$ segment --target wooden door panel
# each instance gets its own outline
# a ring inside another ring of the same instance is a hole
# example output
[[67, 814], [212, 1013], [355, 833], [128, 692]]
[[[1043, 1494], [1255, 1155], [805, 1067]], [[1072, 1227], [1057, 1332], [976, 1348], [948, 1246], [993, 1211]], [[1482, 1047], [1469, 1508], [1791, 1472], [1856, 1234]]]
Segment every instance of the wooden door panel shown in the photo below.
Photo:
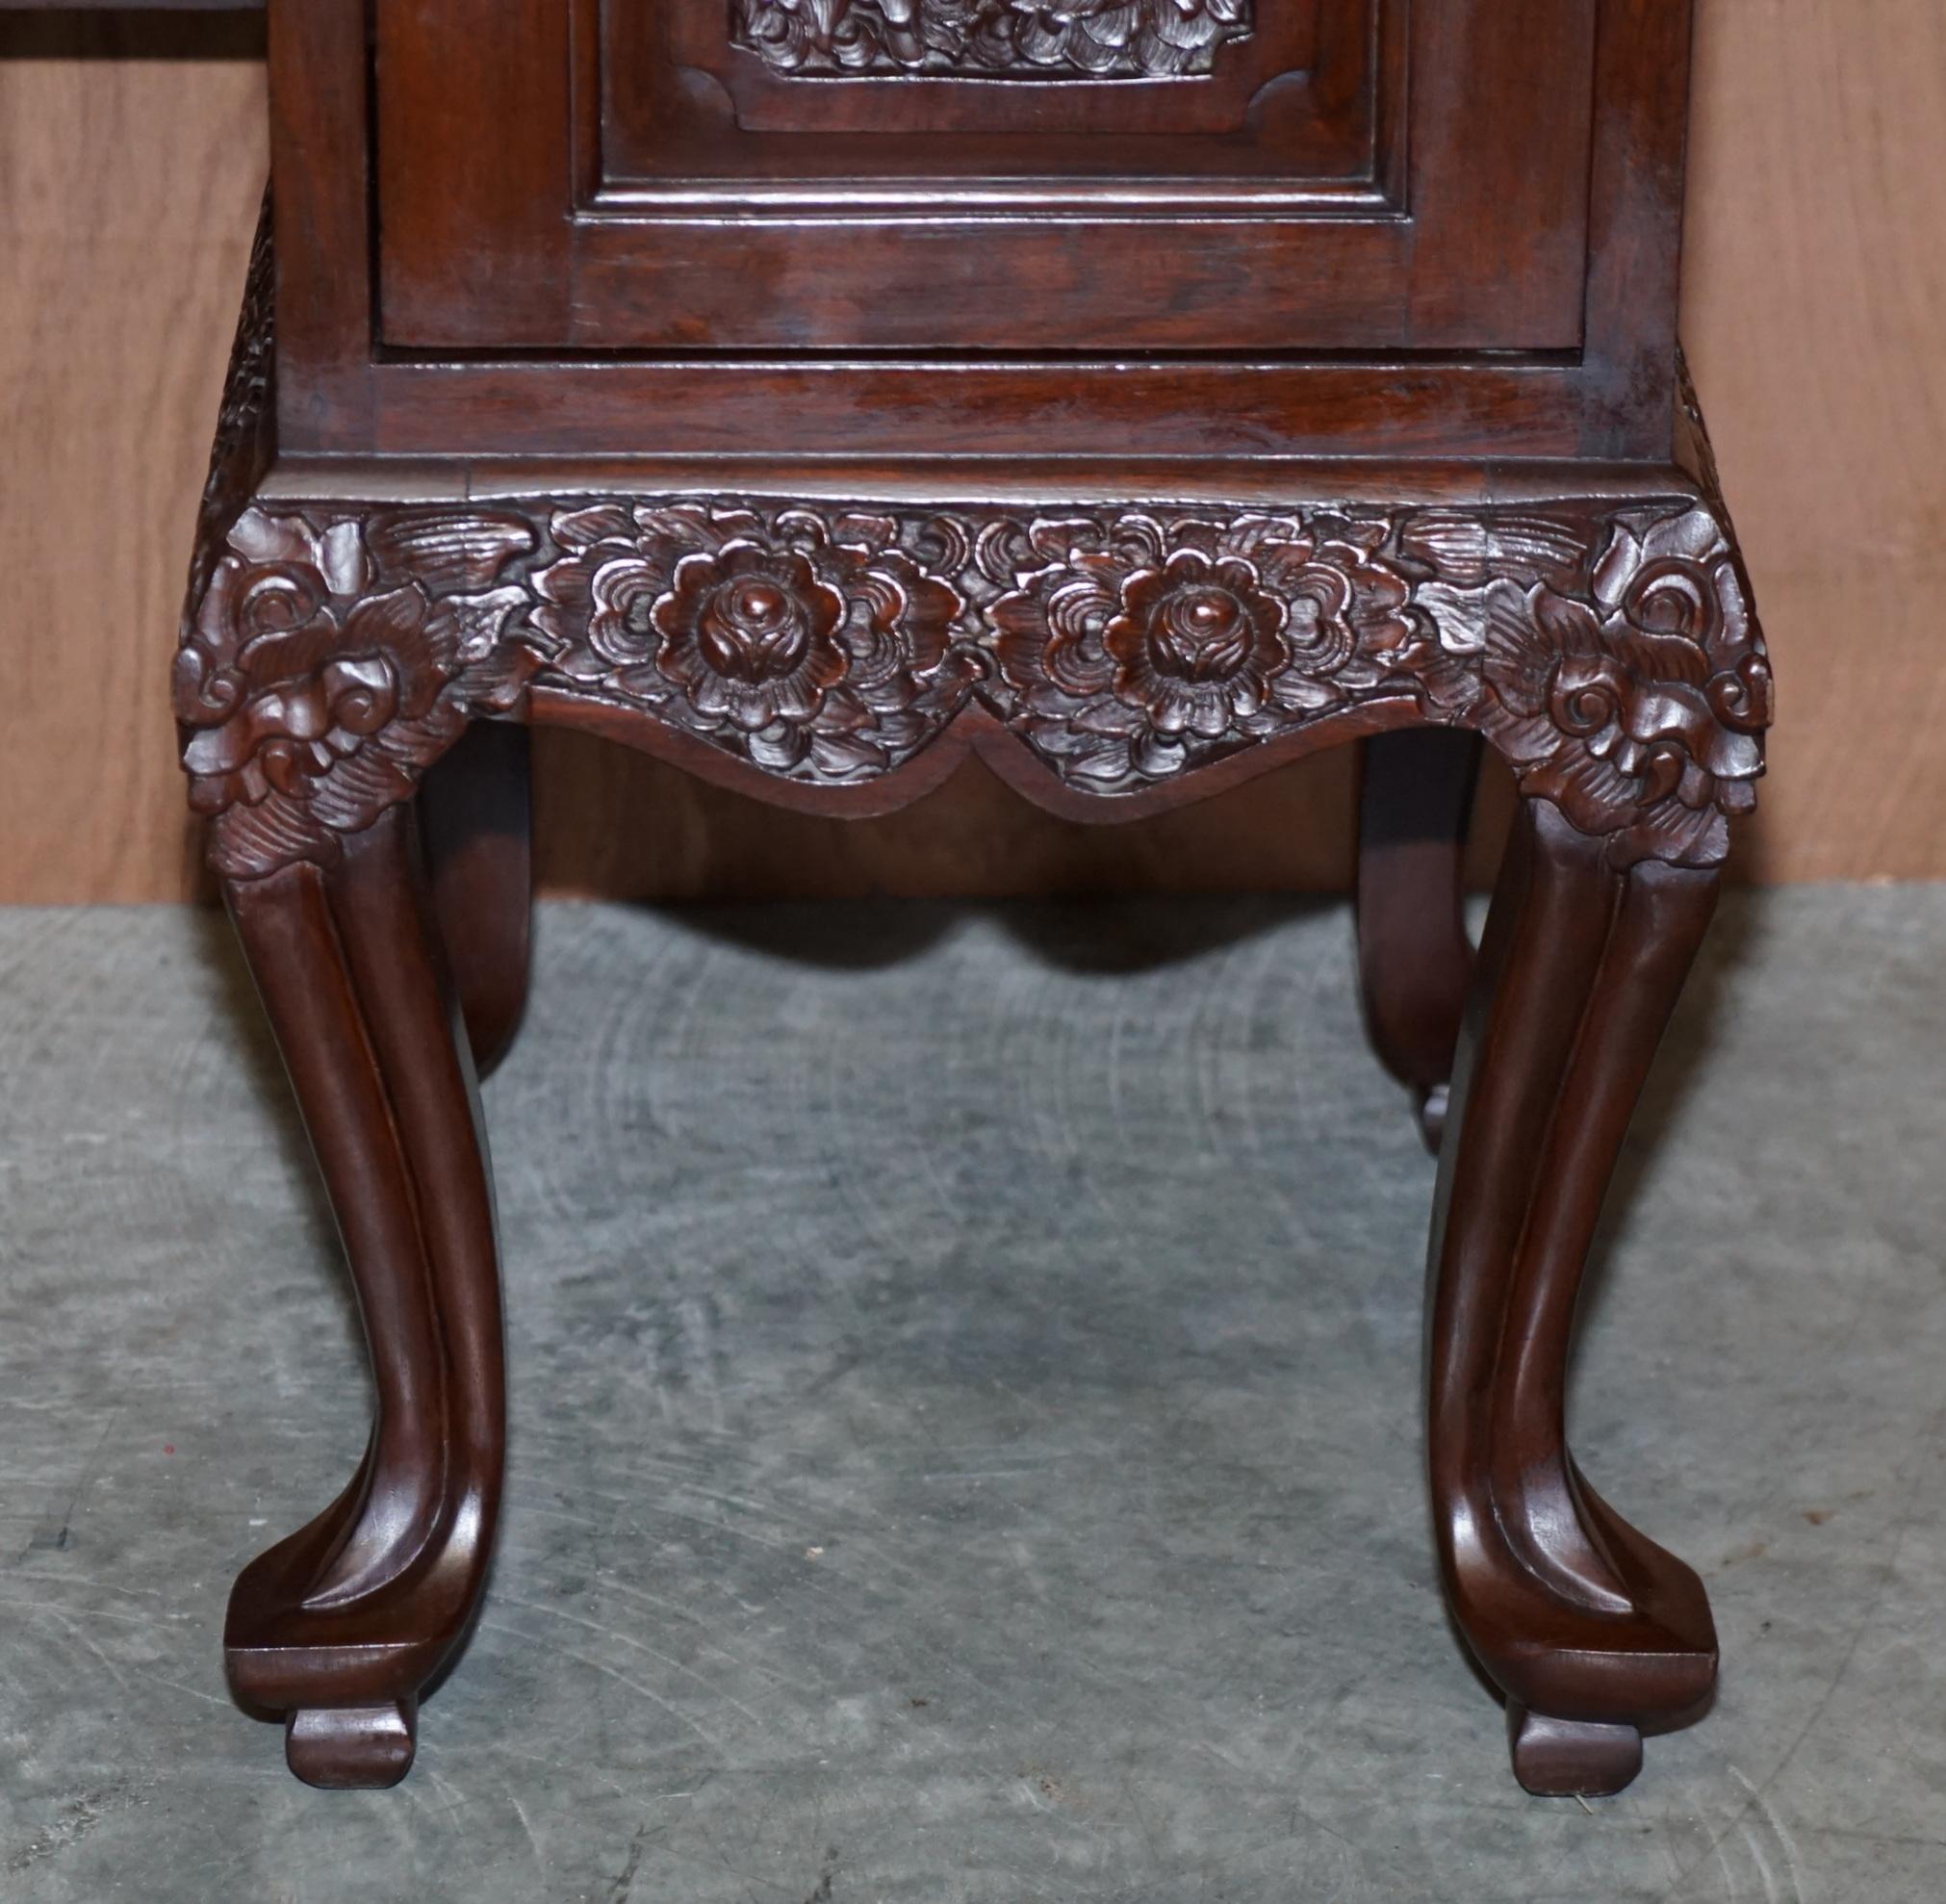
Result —
[[1291, 268], [1292, 228], [1261, 222], [1240, 222], [1221, 244], [1187, 245], [1173, 225], [1027, 225], [995, 233], [980, 220], [832, 227], [813, 237], [788, 222], [671, 222], [645, 247], [640, 225], [614, 220], [587, 229], [576, 248], [577, 342], [613, 348], [644, 337], [669, 347], [706, 349], [730, 340], [747, 348], [811, 352], [846, 342], [917, 352], [974, 342], [1054, 355], [1078, 349], [1208, 350], [1215, 339], [1252, 341], [1272, 348], [1297, 338], [1348, 348], [1376, 334], [1395, 340], [1401, 332], [1407, 233], [1396, 223], [1351, 224], [1333, 236], [1332, 270], [1314, 278]]
[[569, 217], [574, 98], [563, 13], [557, 0], [376, 0], [374, 26], [379, 328], [382, 340], [434, 344], [511, 346], [562, 344], [572, 334]]
[[877, 74], [1044, 82], [1068, 77], [1149, 80], [1208, 76], [1226, 48], [1253, 38], [1263, 26], [1293, 21], [1300, 31], [1314, 28], [1320, 0], [1288, 0], [1260, 24], [1254, 0], [1169, 0], [1162, 7], [1130, 0], [1073, 0], [1060, 8], [1020, 5], [1020, 0], [730, 0], [730, 44], [738, 54], [755, 55], [768, 68], [790, 76], [851, 78]]
[[[912, 60], [889, 32], [858, 32], [858, 20], [883, 21], [887, 0], [842, 0], [851, 35], [804, 32], [782, 48], [743, 27], [784, 20], [826, 20], [833, 0], [606, 0], [590, 22], [601, 48], [602, 138], [612, 171], [657, 170], [666, 145], [686, 131], [705, 134], [741, 168], [736, 135], [798, 135], [790, 167], [818, 162], [821, 138], [864, 135], [852, 148], [864, 175], [918, 165], [937, 172], [997, 168], [1100, 174], [1136, 162], [1146, 137], [1150, 163], [1171, 172], [1182, 161], [1165, 142], [1194, 134], [1242, 135], [1269, 94], [1317, 87], [1317, 95], [1270, 106], [1276, 120], [1350, 118], [1350, 158], [1369, 160], [1369, 129], [1361, 156], [1355, 120], [1369, 101], [1375, 0], [1118, 0], [1104, 13], [1081, 0], [1064, 34], [931, 32]], [[921, 25], [1027, 19], [1016, 0], [905, 0]], [[1165, 31], [1193, 42], [1199, 23], [1239, 33], [1202, 45], [1191, 70], [1166, 73]], [[837, 49], [844, 65], [799, 57], [804, 42]], [[1086, 27], [1115, 20], [1113, 39], [1088, 39]], [[917, 135], [921, 142], [887, 152], [889, 140]]]
[[[1030, 38], [1008, 0], [376, 0], [380, 334], [392, 348], [949, 352], [1568, 350], [1580, 343], [1596, 0], [1154, 0], [1063, 13]], [[1479, 112], [1512, 64], [1532, 97], [1520, 114]]]

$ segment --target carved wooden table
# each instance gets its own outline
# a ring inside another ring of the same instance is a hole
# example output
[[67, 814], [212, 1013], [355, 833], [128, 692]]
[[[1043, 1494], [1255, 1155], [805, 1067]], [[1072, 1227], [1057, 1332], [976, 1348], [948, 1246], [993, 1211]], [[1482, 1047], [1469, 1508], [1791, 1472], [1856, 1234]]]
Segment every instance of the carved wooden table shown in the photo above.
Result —
[[[1516, 1772], [1537, 1793], [1613, 1791], [1636, 1773], [1643, 1733], [1684, 1722], [1712, 1692], [1716, 1641], [1698, 1578], [1602, 1503], [1564, 1446], [1563, 1372], [1582, 1264], [1637, 1093], [1712, 908], [1730, 818], [1751, 809], [1771, 697], [1764, 650], [1673, 334], [1690, 14], [1683, 0], [270, 0], [275, 181], [220, 428], [175, 681], [192, 798], [303, 1107], [362, 1302], [378, 1392], [369, 1453], [338, 1501], [246, 1569], [230, 1603], [226, 1659], [240, 1698], [286, 1720], [292, 1768], [320, 1785], [386, 1785], [413, 1757], [419, 1692], [453, 1656], [476, 1608], [500, 1495], [504, 1408], [496, 1242], [474, 1082], [521, 1009], [527, 912], [524, 722], [588, 728], [758, 796], [817, 812], [882, 812], [932, 788], [971, 754], [1056, 812], [1118, 820], [1202, 796], [1333, 742], [1366, 749], [1359, 929], [1374, 1040], [1443, 1142], [1433, 1242], [1428, 1465], [1444, 1580], [1458, 1627], [1507, 1700]], [[1511, 762], [1523, 798], [1477, 969], [1459, 925], [1457, 848], [1482, 742]]]

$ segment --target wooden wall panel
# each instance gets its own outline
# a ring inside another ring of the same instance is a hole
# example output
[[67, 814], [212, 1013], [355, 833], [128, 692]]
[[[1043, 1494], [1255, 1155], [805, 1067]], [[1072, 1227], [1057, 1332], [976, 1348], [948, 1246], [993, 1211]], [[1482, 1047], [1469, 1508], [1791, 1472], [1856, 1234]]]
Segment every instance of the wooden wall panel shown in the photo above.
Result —
[[1702, 0], [1692, 158], [1684, 331], [1778, 661], [1781, 709], [1747, 870], [1761, 879], [1946, 878], [1946, 659], [1938, 608], [1946, 590], [1946, 6], [1939, 0]]
[[0, 15], [0, 902], [49, 903], [176, 897], [193, 886], [196, 857], [186, 822], [166, 698], [168, 663], [192, 526], [266, 167], [260, 19], [179, 14], [143, 20]]
[[[1946, 655], [1933, 623], [1946, 559], [1946, 43], [1940, 0], [1702, 0], [1684, 328], [1780, 666], [1782, 711], [1761, 814], [1740, 866], [1758, 880], [1946, 875]], [[167, 899], [195, 888], [163, 690], [189, 532], [263, 169], [261, 24], [248, 18], [63, 19], [17, 16], [0, 19], [0, 560], [8, 579], [0, 642], [12, 686], [0, 760], [0, 902]], [[664, 896], [1337, 886], [1349, 872], [1349, 759], [1330, 756], [1187, 812], [1127, 828], [1075, 828], [1029, 810], [976, 768], [906, 814], [855, 824], [784, 816], [576, 735], [547, 734], [540, 747], [543, 873], [555, 890]], [[1238, 851], [1247, 829], [1276, 850]]]

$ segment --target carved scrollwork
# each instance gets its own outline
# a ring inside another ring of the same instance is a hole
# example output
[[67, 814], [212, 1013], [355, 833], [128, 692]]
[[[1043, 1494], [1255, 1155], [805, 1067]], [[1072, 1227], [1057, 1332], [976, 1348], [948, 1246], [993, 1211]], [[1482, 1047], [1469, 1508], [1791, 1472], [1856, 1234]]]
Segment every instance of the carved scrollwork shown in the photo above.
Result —
[[[1013, 588], [989, 605], [1007, 723], [1067, 782], [1106, 793], [1127, 792], [1318, 721], [1357, 702], [1410, 693], [1432, 719], [1479, 730], [1510, 759], [1527, 792], [1552, 799], [1583, 831], [1607, 837], [1618, 863], [1647, 857], [1711, 864], [1727, 851], [1726, 815], [1752, 808], [1771, 709], [1771, 677], [1732, 548], [1709, 508], [1685, 503], [1657, 510], [1524, 516], [1467, 510], [1182, 518], [1165, 525], [1147, 513], [1037, 522], [1018, 530]], [[989, 527], [979, 546], [988, 557], [1008, 541]]]
[[472, 715], [521, 711], [529, 682], [677, 729], [769, 776], [817, 787], [858, 785], [894, 772], [977, 701], [1068, 788], [1111, 798], [1167, 784], [1212, 762], [1383, 703], [1485, 734], [1512, 764], [1525, 792], [1551, 801], [1618, 863], [1716, 864], [1728, 850], [1727, 817], [1752, 808], [1773, 700], [1770, 672], [1736, 553], [1714, 504], [1693, 499], [1623, 506], [1585, 502], [1536, 509], [1314, 506], [1286, 512], [1109, 509], [1030, 517], [998, 507], [931, 511], [626, 499], [492, 508], [247, 509], [230, 531], [187, 628], [176, 682], [194, 805], [217, 818], [217, 864], [235, 877], [334, 853], [336, 840], [402, 798]]
[[807, 77], [919, 74], [967, 78], [1032, 78], [1158, 79], [1210, 74], [1220, 47], [1248, 37], [1252, 29], [1252, 0], [730, 0], [731, 41], [781, 74]]

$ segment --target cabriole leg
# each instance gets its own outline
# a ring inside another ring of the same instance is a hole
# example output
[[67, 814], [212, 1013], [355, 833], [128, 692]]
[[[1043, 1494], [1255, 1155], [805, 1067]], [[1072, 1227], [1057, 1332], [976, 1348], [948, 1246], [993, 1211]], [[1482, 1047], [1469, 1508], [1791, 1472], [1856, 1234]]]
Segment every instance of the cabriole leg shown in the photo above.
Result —
[[433, 939], [409, 807], [395, 807], [363, 832], [347, 836], [336, 864], [298, 863], [262, 879], [229, 882], [225, 894], [295, 1089], [357, 1289], [375, 1380], [376, 1409], [370, 1444], [352, 1482], [320, 1516], [251, 1563], [233, 1589], [225, 1631], [226, 1662], [234, 1691], [249, 1707], [285, 1715], [291, 1769], [315, 1786], [385, 1787], [402, 1778], [413, 1757], [418, 1694], [462, 1641], [475, 1606], [495, 1530], [505, 1441], [501, 1322], [491, 1193], [472, 1068]]
[[1463, 917], [1465, 844], [1482, 750], [1477, 734], [1435, 728], [1407, 730], [1372, 736], [1361, 744], [1358, 862], [1355, 916], [1363, 1004], [1370, 1042], [1386, 1069], [1413, 1093], [1428, 1147], [1438, 1150], [1446, 1119], [1453, 1057], [1474, 959]]
[[510, 1045], [525, 1007], [528, 974], [532, 902], [529, 734], [525, 725], [486, 721], [473, 723], [449, 752], [427, 770], [419, 794], [421, 824], [434, 907], [477, 1072], [488, 1075]]
[[1530, 1792], [1600, 1794], [1623, 1788], [1641, 1766], [1640, 1734], [1680, 1724], [1700, 1711], [1714, 1687], [1717, 1642], [1697, 1575], [1626, 1524], [1583, 1479], [1564, 1442], [1565, 1372], [1579, 1284], [1607, 1185], [1652, 1059], [1715, 906], [1717, 875], [1647, 861], [1621, 872], [1549, 802], [1526, 800], [1516, 819], [1461, 1042], [1432, 1234], [1428, 1433], [1430, 1483], [1446, 1589], [1455, 1618], [1485, 1669], [1506, 1694], [1515, 1773]]

